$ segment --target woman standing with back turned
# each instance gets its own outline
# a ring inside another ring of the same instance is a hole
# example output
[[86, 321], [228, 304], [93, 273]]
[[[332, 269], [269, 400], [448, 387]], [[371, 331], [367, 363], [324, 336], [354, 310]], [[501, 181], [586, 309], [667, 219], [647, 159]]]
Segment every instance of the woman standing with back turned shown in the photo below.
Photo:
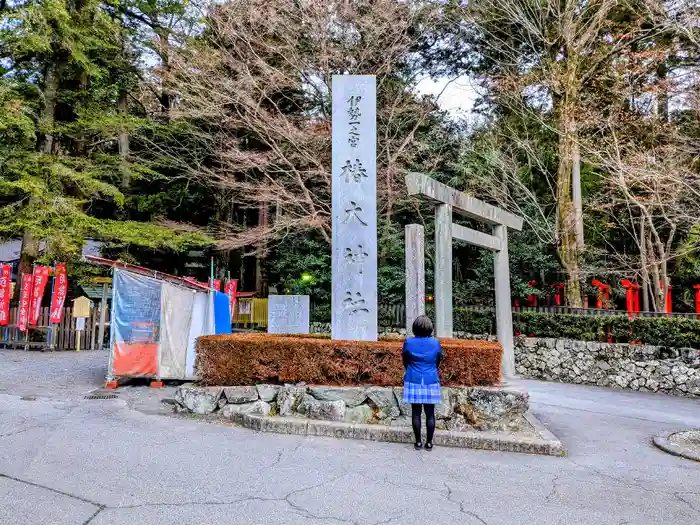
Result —
[[412, 330], [415, 337], [407, 339], [404, 343], [402, 355], [405, 372], [403, 396], [403, 402], [412, 404], [412, 425], [415, 437], [415, 446], [417, 450], [423, 447], [421, 439], [421, 409], [425, 410], [427, 431], [426, 450], [432, 450], [435, 427], [435, 405], [441, 403], [441, 393], [438, 372], [438, 368], [443, 358], [440, 344], [438, 340], [432, 337], [433, 325], [429, 317], [423, 315], [416, 318], [412, 326]]

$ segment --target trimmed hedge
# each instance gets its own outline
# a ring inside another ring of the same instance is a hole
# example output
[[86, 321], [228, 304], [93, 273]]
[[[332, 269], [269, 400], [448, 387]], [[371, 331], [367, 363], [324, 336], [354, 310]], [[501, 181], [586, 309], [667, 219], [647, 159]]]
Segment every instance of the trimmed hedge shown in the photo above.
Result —
[[524, 335], [534, 335], [538, 337], [565, 338], [589, 341], [607, 341], [609, 334], [613, 341], [622, 343], [637, 342], [648, 345], [681, 348], [685, 347], [700, 348], [700, 321], [683, 317], [636, 317], [631, 320], [626, 316], [593, 316], [532, 313], [528, 312], [514, 316], [514, 329]]
[[[637, 317], [630, 320], [626, 315], [606, 316], [597, 316], [532, 312], [513, 313], [514, 331], [519, 334], [545, 338], [563, 338], [587, 341], [607, 342], [608, 338], [608, 328], [613, 341], [622, 343], [635, 342], [648, 345], [681, 348], [685, 347], [700, 348], [700, 320], [681, 316]], [[473, 335], [496, 334], [495, 315], [492, 310], [476, 310], [455, 308], [453, 315], [454, 331]], [[427, 305], [426, 313], [434, 319], [434, 305]], [[395, 322], [386, 321], [379, 326], [397, 328], [390, 326]], [[318, 315], [316, 319], [321, 319], [323, 315]]]
[[[203, 384], [212, 386], [249, 385], [264, 383], [300, 383], [327, 385], [351, 385], [402, 386], [404, 371], [401, 358], [402, 339], [384, 339], [378, 342], [337, 341], [321, 336], [289, 336], [246, 333], [238, 334], [200, 337], [197, 341], [197, 369]], [[500, 344], [492, 342], [450, 339], [441, 341], [445, 359], [439, 370], [443, 386], [477, 386], [499, 384], [501, 379], [500, 369], [502, 349]]]
[[[638, 342], [642, 344], [680, 348], [687, 347], [700, 348], [700, 320], [680, 316], [636, 317], [631, 320], [626, 315], [606, 316], [597, 316], [570, 314], [558, 314], [534, 312], [513, 313], [514, 331], [522, 335], [546, 338], [562, 338], [587, 341], [607, 342], [609, 334], [613, 341], [621, 343]], [[456, 308], [454, 312], [454, 330], [470, 334], [496, 334], [495, 315], [493, 311], [478, 311]]]

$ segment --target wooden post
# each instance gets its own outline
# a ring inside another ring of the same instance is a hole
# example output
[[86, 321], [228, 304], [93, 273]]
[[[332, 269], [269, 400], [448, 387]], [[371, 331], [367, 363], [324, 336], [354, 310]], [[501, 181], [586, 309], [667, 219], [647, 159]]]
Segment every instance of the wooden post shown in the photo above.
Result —
[[97, 343], [96, 348], [100, 349], [104, 349], [104, 343], [105, 325], [107, 302], [107, 298], [108, 284], [104, 282], [103, 286], [102, 295], [100, 305], [100, 315], [99, 328], [98, 339]]
[[83, 333], [85, 327], [86, 317], [77, 317], [76, 320], [76, 352], [80, 352], [81, 346], [82, 333]]

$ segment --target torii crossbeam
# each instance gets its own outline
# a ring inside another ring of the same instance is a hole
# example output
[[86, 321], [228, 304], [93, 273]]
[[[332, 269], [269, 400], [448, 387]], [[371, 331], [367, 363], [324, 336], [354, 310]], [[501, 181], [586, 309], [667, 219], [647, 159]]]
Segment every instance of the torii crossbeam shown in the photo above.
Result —
[[[436, 336], [446, 338], [453, 337], [452, 270], [452, 240], [458, 239], [494, 252], [494, 262], [496, 319], [498, 340], [503, 347], [502, 372], [505, 377], [515, 374], [508, 249], [508, 228], [518, 231], [522, 230], [523, 219], [507, 211], [484, 202], [419, 173], [409, 173], [405, 179], [408, 195], [422, 195], [435, 204], [435, 283], [434, 287]], [[409, 330], [414, 318], [424, 313], [424, 231], [421, 225], [412, 224], [406, 226], [406, 323]], [[454, 212], [492, 226], [492, 236], [451, 222]]]

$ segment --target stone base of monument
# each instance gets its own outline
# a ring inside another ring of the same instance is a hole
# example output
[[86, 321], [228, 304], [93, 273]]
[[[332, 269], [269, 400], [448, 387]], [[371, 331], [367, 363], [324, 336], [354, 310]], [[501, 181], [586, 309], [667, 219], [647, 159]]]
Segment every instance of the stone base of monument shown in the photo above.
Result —
[[[197, 414], [207, 418], [219, 418], [258, 431], [403, 443], [412, 443], [411, 407], [402, 402], [403, 389], [398, 387], [348, 387], [289, 385], [270, 385], [219, 387], [200, 387], [187, 385], [176, 389], [176, 411]], [[562, 444], [529, 412], [527, 391], [509, 386], [489, 387], [454, 387], [442, 389], [442, 403], [436, 406], [437, 428], [435, 445], [552, 455], [564, 455]]]

